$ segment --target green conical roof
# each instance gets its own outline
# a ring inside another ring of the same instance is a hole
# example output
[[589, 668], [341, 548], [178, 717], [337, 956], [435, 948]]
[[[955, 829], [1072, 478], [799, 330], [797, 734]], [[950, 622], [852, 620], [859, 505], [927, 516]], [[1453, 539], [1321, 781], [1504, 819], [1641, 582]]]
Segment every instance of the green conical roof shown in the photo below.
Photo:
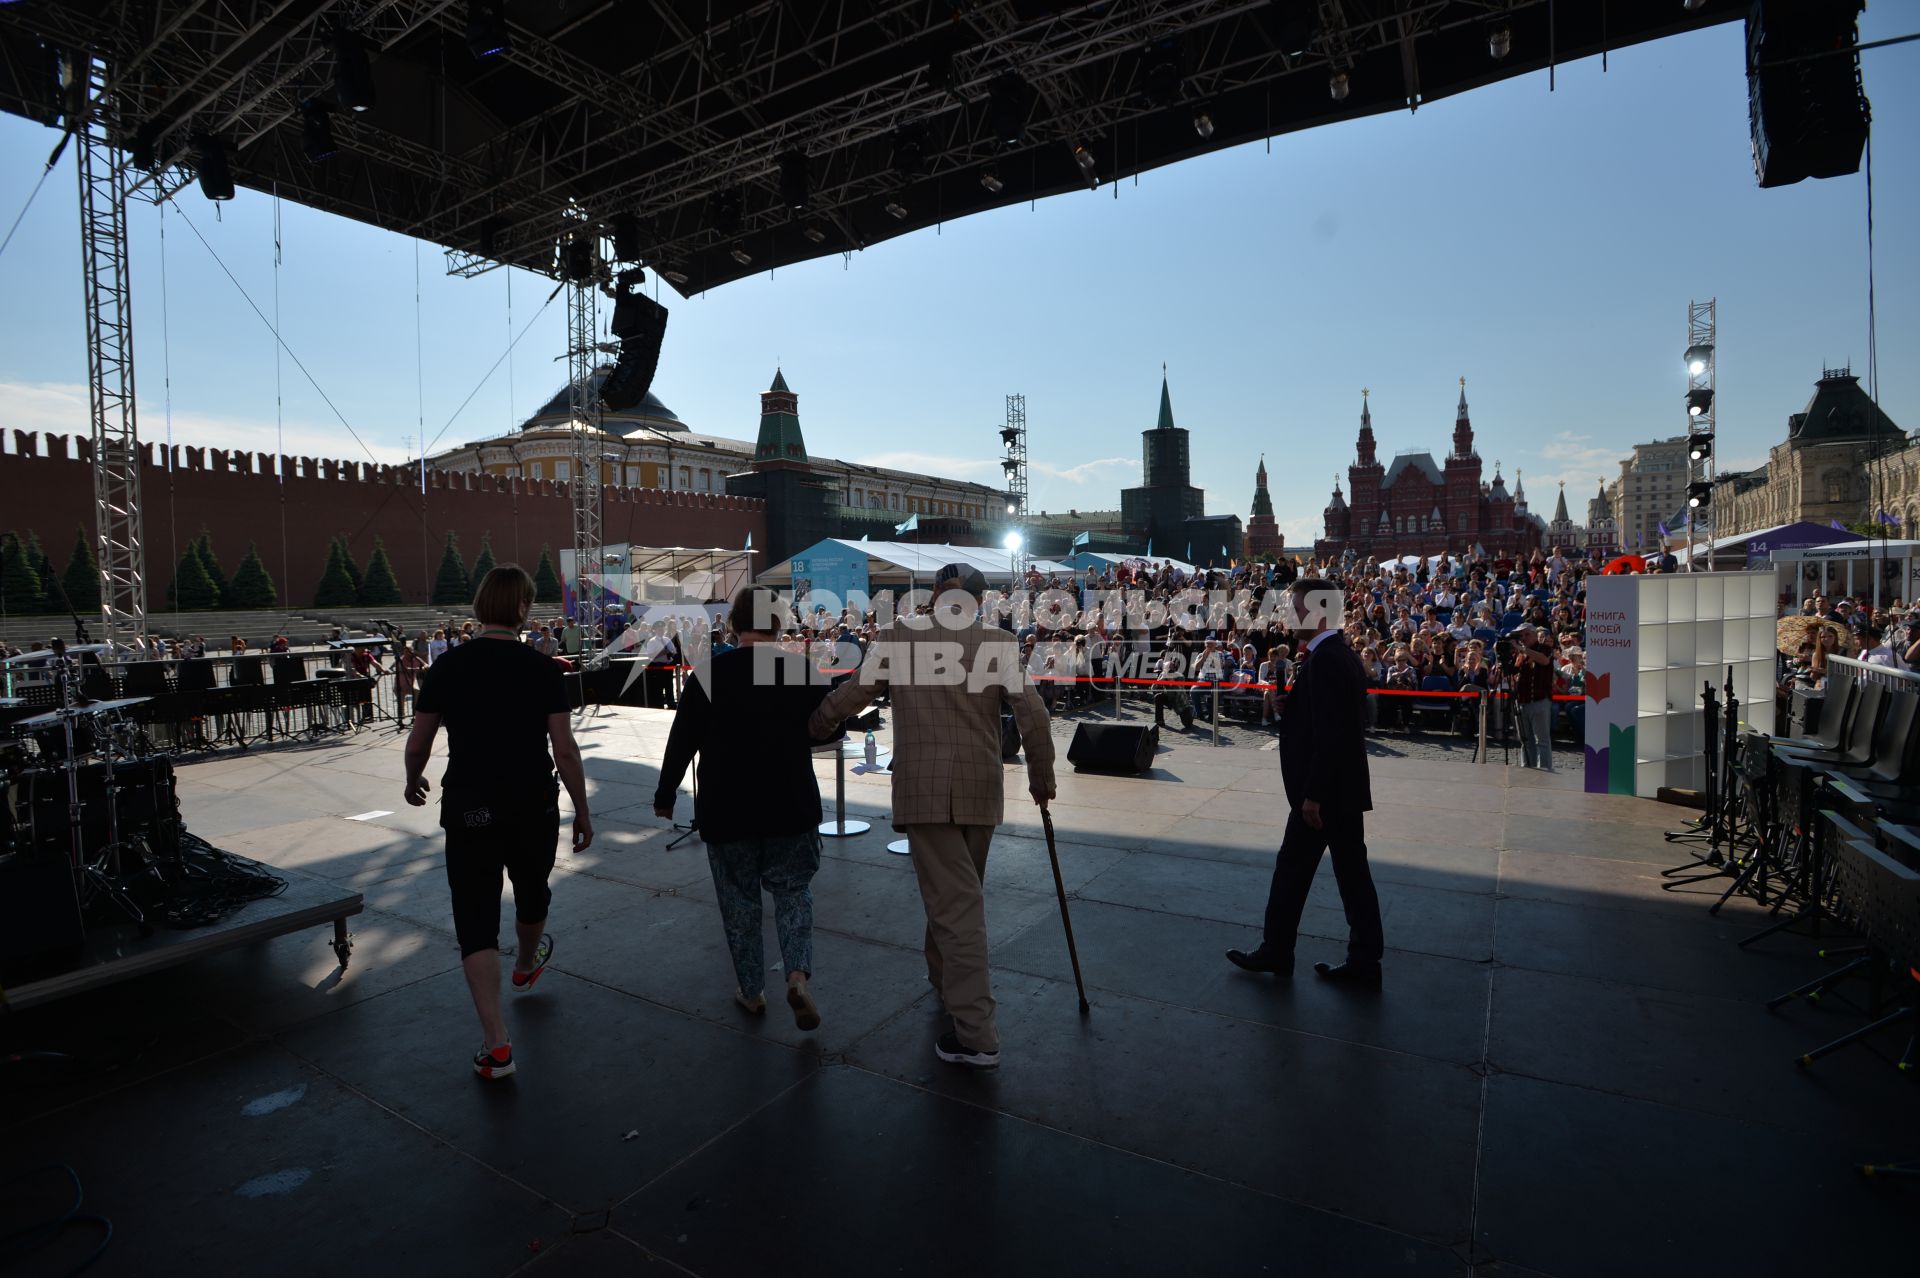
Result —
[[1162, 430], [1171, 430], [1175, 428], [1175, 424], [1170, 402], [1170, 397], [1167, 380], [1163, 372], [1163, 383], [1160, 401], [1159, 414], [1156, 428]]
[[1263, 457], [1257, 471], [1256, 486], [1251, 513], [1254, 517], [1273, 517], [1274, 510], [1267, 484], [1267, 476]]
[[782, 373], [778, 369], [772, 385], [762, 396], [762, 412], [755, 452], [756, 461], [780, 461], [807, 462], [807, 455], [797, 413], [797, 397], [789, 388]]

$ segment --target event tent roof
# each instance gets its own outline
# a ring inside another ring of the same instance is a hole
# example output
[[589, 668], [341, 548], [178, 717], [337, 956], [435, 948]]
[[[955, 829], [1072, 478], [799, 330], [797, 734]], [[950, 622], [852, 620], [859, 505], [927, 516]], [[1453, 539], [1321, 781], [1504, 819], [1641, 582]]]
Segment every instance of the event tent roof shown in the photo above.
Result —
[[[1089, 551], [1082, 551], [1067, 558], [1064, 562], [1065, 567], [1075, 571], [1082, 571], [1090, 565], [1100, 569], [1147, 558], [1146, 556]], [[1167, 556], [1155, 556], [1149, 561], [1155, 565], [1171, 564], [1185, 573], [1192, 574], [1197, 570], [1192, 564]]]
[[[1711, 542], [1711, 560], [1720, 560], [1737, 551], [1744, 555], [1752, 542], [1762, 542], [1766, 551], [1827, 545], [1864, 539], [1857, 533], [1805, 521], [1799, 521], [1777, 526], [1718, 537]], [[1683, 547], [1675, 552], [1676, 559], [1683, 563], [1690, 561], [1692, 547]]]
[[[502, 30], [481, 31], [482, 6], [439, 0], [297, 0], [252, 4], [175, 0], [39, 0], [0, 6], [0, 109], [49, 123], [76, 114], [61, 85], [55, 49], [106, 57], [111, 98], [102, 114], [111, 139], [147, 165], [132, 172], [145, 194], [170, 194], [189, 182], [214, 140], [235, 184], [447, 246], [456, 272], [474, 274], [502, 261], [555, 275], [555, 243], [583, 226], [623, 230], [624, 251], [685, 295], [794, 262], [854, 251], [946, 220], [1090, 187], [1261, 138], [1419, 106], [1463, 91], [1636, 43], [1743, 18], [1751, 0], [1613, 0], [1575, 5], [1544, 0], [1343, 0], [1338, 4], [1130, 0], [1129, 4], [898, 0], [851, 5], [732, 0], [683, 3], [595, 0], [508, 0]], [[314, 161], [316, 116], [329, 135]], [[1495, 23], [1508, 55], [1489, 56]]]
[[[791, 579], [793, 560], [818, 556], [823, 548], [850, 549], [866, 553], [869, 583], [878, 586], [930, 585], [933, 574], [948, 564], [965, 563], [977, 568], [990, 581], [1005, 581], [1011, 573], [1010, 552], [1002, 548], [923, 543], [855, 541], [830, 537], [756, 574], [756, 581], [779, 585]], [[1068, 565], [1038, 558], [1027, 563], [1044, 573], [1065, 573], [1071, 571]]]

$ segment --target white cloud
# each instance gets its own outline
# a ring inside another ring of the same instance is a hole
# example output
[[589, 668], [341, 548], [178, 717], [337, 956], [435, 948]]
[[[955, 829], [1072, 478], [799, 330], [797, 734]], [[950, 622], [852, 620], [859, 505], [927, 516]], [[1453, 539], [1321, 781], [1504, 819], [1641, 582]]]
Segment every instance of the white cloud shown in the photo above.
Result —
[[1559, 484], [1564, 482], [1569, 492], [1569, 513], [1577, 522], [1584, 519], [1584, 502], [1597, 491], [1602, 475], [1610, 479], [1618, 474], [1619, 451], [1613, 447], [1592, 445], [1592, 436], [1562, 430], [1539, 449], [1536, 456], [1548, 464], [1543, 466], [1529, 465], [1521, 467], [1532, 481], [1529, 497], [1530, 507], [1543, 515], [1550, 515]]
[[[176, 408], [172, 415], [172, 436], [174, 444], [273, 453], [277, 448], [291, 456], [364, 460], [368, 454], [344, 428], [319, 426], [305, 422], [288, 422], [278, 434], [272, 419], [230, 417]], [[0, 381], [0, 429], [85, 437], [90, 429], [90, 410], [87, 386], [73, 383]], [[145, 442], [164, 442], [167, 435], [165, 408], [142, 396], [138, 406], [139, 437]], [[370, 452], [382, 463], [402, 463], [408, 459], [401, 449], [370, 441]]]
[[1324, 516], [1303, 516], [1294, 518], [1276, 519], [1276, 527], [1284, 536], [1286, 546], [1291, 550], [1309, 551], [1313, 542], [1323, 535], [1325, 527]]
[[1101, 472], [1117, 468], [1132, 472], [1141, 470], [1141, 463], [1136, 459], [1121, 457], [1111, 457], [1092, 460], [1070, 467], [1060, 467], [1044, 462], [1030, 462], [1030, 469], [1037, 474], [1076, 484], [1091, 482], [1102, 479]]

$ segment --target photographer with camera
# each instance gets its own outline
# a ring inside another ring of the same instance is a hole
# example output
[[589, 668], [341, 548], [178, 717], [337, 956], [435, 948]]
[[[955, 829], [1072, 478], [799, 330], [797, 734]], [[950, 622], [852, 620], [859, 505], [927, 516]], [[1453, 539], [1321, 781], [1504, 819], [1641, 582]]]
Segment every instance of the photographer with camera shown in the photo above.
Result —
[[1550, 640], [1544, 631], [1531, 624], [1524, 623], [1513, 631], [1509, 639], [1500, 643], [1502, 662], [1516, 707], [1521, 745], [1523, 767], [1554, 771], [1551, 740], [1554, 676], [1554, 662]]

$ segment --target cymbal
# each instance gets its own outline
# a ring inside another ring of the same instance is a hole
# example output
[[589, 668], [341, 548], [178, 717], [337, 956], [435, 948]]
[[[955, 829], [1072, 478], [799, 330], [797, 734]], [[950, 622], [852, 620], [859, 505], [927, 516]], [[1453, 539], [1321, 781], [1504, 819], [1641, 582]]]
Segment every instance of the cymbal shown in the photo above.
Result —
[[65, 719], [75, 719], [108, 713], [151, 701], [151, 697], [135, 697], [93, 702], [83, 706], [59, 709], [19, 721], [14, 725], [18, 728], [33, 728], [57, 726]]

